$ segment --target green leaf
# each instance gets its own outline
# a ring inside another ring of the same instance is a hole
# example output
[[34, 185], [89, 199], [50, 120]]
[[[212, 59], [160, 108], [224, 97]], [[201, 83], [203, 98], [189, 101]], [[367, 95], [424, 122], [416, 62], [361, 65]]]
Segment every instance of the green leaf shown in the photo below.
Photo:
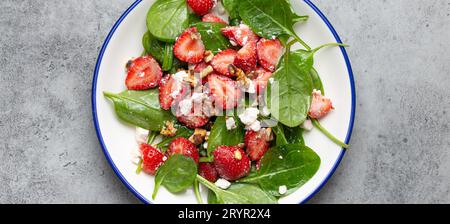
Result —
[[207, 151], [209, 156], [211, 156], [213, 152], [217, 147], [222, 146], [234, 146], [244, 142], [244, 137], [245, 133], [243, 125], [238, 118], [234, 118], [238, 127], [232, 130], [227, 130], [226, 123], [226, 116], [217, 117], [217, 118], [211, 130], [210, 135], [208, 139], [208, 147]]
[[222, 0], [222, 3], [224, 7], [228, 13], [230, 18], [232, 19], [236, 19], [239, 18], [239, 4], [240, 0]]
[[157, 193], [161, 185], [165, 187], [169, 192], [174, 193], [178, 193], [187, 189], [193, 186], [197, 173], [197, 165], [192, 158], [187, 157], [180, 154], [175, 154], [168, 159], [158, 170], [155, 177], [155, 186], [152, 198], [155, 199]]
[[312, 99], [313, 84], [309, 72], [312, 66], [312, 61], [310, 64], [303, 54], [299, 54], [295, 52], [286, 53], [286, 54], [280, 63], [279, 67], [273, 75], [272, 77], [274, 81], [268, 85], [266, 98], [273, 117], [283, 124], [289, 127], [295, 127], [301, 125], [307, 118], [308, 111], [309, 111]]
[[189, 25], [189, 21], [188, 8], [185, 0], [157, 0], [152, 6], [149, 11], [147, 15], [147, 27], [151, 34], [161, 41], [174, 43], [176, 39]]
[[[257, 184], [265, 191], [276, 197], [286, 196], [292, 193], [300, 187], [302, 186], [315, 175], [320, 166], [321, 161], [318, 155], [312, 150], [306, 146], [298, 144], [291, 144], [289, 145], [279, 146], [272, 148], [265, 154], [261, 160], [261, 164], [258, 175], [241, 179], [239, 182], [244, 183], [250, 183]], [[287, 194], [280, 195], [279, 190], [280, 186], [286, 186], [288, 190]]]
[[321, 91], [324, 96], [325, 94], [324, 88], [322, 82], [322, 81], [317, 71], [313, 68], [312, 68], [309, 73], [311, 77], [313, 84], [313, 89], [319, 90]]
[[309, 45], [308, 47], [300, 37], [298, 37], [293, 28], [293, 25], [299, 20], [299, 16], [295, 15], [288, 1], [284, 0], [240, 0], [239, 13], [244, 23], [251, 27], [258, 35], [268, 39], [270, 39], [284, 35], [289, 35], [304, 45], [306, 49], [310, 50]]
[[222, 34], [221, 29], [225, 27], [226, 27], [226, 25], [219, 23], [200, 22], [193, 25], [193, 26], [197, 27], [198, 32], [201, 34], [201, 37], [206, 49], [211, 51], [215, 54], [216, 54], [223, 50], [227, 49], [231, 47], [231, 44], [227, 38]]
[[173, 49], [174, 45], [169, 43], [168, 42], [165, 46], [164, 51], [164, 57], [162, 65], [162, 70], [164, 71], [168, 71], [172, 69], [174, 57]]
[[204, 185], [212, 191], [214, 195], [208, 194], [208, 203], [213, 204], [277, 204], [277, 199], [271, 195], [267, 193], [262, 190], [258, 186], [250, 184], [233, 184], [229, 189], [225, 190], [219, 188], [212, 183], [208, 181], [200, 176], [197, 176], [197, 180]]
[[191, 27], [195, 24], [201, 22], [202, 22], [202, 18], [195, 13], [191, 12], [193, 13], [189, 13], [189, 26]]
[[143, 37], [142, 40], [143, 46], [147, 54], [149, 54], [154, 58], [161, 64], [163, 63], [164, 58], [164, 54], [163, 54], [165, 47], [165, 43], [160, 41], [153, 36], [150, 32], [146, 32]]
[[170, 111], [166, 111], [160, 108], [159, 99], [159, 95], [158, 88], [146, 91], [132, 91], [128, 90], [118, 94], [114, 94], [105, 92], [104, 95], [114, 103], [116, 113], [120, 119], [133, 125], [152, 131], [159, 131], [163, 128], [166, 121], [171, 121], [176, 120]]

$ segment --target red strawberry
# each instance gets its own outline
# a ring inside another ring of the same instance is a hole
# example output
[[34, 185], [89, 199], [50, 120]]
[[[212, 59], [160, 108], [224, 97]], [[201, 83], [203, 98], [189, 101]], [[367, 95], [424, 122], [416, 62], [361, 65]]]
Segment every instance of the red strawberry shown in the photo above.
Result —
[[237, 105], [239, 100], [242, 96], [242, 92], [240, 88], [237, 88], [237, 82], [227, 77], [214, 74], [208, 75], [208, 81], [210, 90], [215, 103], [216, 107], [220, 107], [225, 110], [234, 109]]
[[318, 119], [322, 118], [328, 114], [334, 108], [330, 99], [323, 96], [320, 91], [315, 90], [313, 93], [313, 97], [310, 110], [308, 114], [311, 118]]
[[263, 38], [258, 42], [257, 47], [257, 51], [259, 62], [260, 65], [264, 68], [270, 71], [274, 72], [283, 53], [283, 47], [281, 43], [278, 39], [272, 40], [270, 40]]
[[175, 154], [179, 154], [192, 158], [197, 164], [199, 161], [199, 152], [196, 146], [186, 138], [175, 138], [170, 144], [168, 148], [167, 154], [169, 157]]
[[203, 59], [205, 51], [205, 47], [202, 40], [201, 41], [201, 36], [198, 32], [196, 26], [188, 29], [184, 32], [178, 38], [174, 46], [174, 53], [176, 57], [182, 61], [190, 63], [200, 63]]
[[216, 2], [216, 0], [187, 0], [187, 3], [193, 11], [197, 14], [201, 16], [206, 14], [215, 6]]
[[172, 107], [174, 100], [178, 99], [184, 95], [187, 91], [188, 90], [188, 86], [184, 84], [177, 82], [171, 75], [167, 75], [160, 81], [159, 86], [159, 97], [161, 108], [165, 110], [169, 110]]
[[261, 130], [257, 132], [253, 131], [247, 131], [244, 139], [246, 147], [246, 151], [252, 161], [256, 161], [260, 160], [267, 151], [269, 148], [270, 144], [268, 135], [266, 129], [261, 129]]
[[258, 93], [262, 93], [267, 86], [268, 82], [268, 81], [271, 77], [273, 73], [268, 71], [261, 67], [258, 67], [255, 71], [256, 75], [257, 75], [255, 79], [255, 84], [258, 91]]
[[242, 149], [238, 147], [234, 146], [219, 146], [214, 152], [214, 164], [218, 173], [220, 177], [230, 181], [234, 181], [246, 176], [249, 174], [251, 167], [251, 163], [248, 157]]
[[231, 41], [240, 46], [245, 46], [248, 42], [253, 41], [258, 41], [259, 37], [246, 25], [245, 24], [241, 24], [238, 26], [231, 26], [221, 29], [222, 32], [224, 36], [228, 37]]
[[199, 73], [203, 71], [208, 65], [206, 62], [202, 62], [197, 64], [192, 65], [192, 69], [194, 72], [195, 73]]
[[205, 115], [194, 115], [192, 112], [192, 114], [185, 116], [179, 116], [177, 117], [178, 121], [182, 123], [188, 127], [189, 128], [193, 129], [202, 127], [206, 125], [209, 121], [209, 117]]
[[199, 175], [203, 177], [209, 181], [213, 183], [217, 181], [218, 177], [218, 175], [213, 163], [200, 163], [199, 168]]
[[209, 13], [202, 17], [202, 22], [220, 23], [227, 25], [229, 24], [221, 18], [212, 13]]
[[249, 72], [255, 69], [256, 67], [257, 62], [256, 41], [249, 41], [244, 47], [239, 50], [236, 57], [234, 61], [234, 65], [240, 68], [246, 72]]
[[233, 64], [235, 60], [237, 53], [235, 50], [231, 49], [227, 49], [215, 55], [211, 62], [211, 64], [215, 71], [223, 75], [229, 76], [233, 76], [229, 73], [229, 66]]
[[150, 56], [145, 56], [137, 58], [127, 64], [127, 72], [128, 72], [126, 80], [126, 85], [129, 90], [145, 90], [153, 88], [157, 86], [162, 77], [162, 71], [160, 66], [156, 60]]
[[164, 155], [156, 149], [151, 146], [147, 144], [140, 144], [140, 150], [142, 157], [142, 170], [146, 173], [153, 175], [155, 175], [157, 170], [164, 162]]

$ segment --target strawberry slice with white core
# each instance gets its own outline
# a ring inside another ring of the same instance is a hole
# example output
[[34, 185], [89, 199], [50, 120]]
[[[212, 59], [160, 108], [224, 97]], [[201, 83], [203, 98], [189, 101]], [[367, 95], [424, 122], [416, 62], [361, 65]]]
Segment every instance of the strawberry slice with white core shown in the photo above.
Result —
[[264, 69], [265, 68], [259, 67], [255, 70], [256, 75], [255, 82], [256, 88], [258, 92], [259, 93], [263, 93], [265, 89], [267, 86], [268, 82], [271, 77], [273, 73]]
[[216, 15], [212, 13], [209, 13], [202, 17], [202, 22], [220, 23], [223, 24], [228, 25], [228, 23], [221, 18]]
[[252, 71], [256, 68], [257, 62], [257, 53], [256, 48], [257, 44], [256, 41], [249, 41], [246, 45], [239, 50], [236, 57], [234, 61], [234, 65], [246, 72], [248, 72]]
[[235, 60], [237, 53], [235, 50], [231, 49], [227, 49], [215, 55], [211, 62], [211, 64], [215, 71], [220, 74], [227, 76], [234, 76], [232, 75], [231, 75], [229, 70], [229, 66], [233, 64]]
[[240, 26], [231, 26], [221, 29], [223, 35], [227, 37], [233, 45], [237, 45], [242, 46], [246, 45], [248, 42], [253, 41], [258, 41], [259, 38], [247, 25], [243, 24], [238, 25]]
[[180, 82], [173, 77], [173, 75], [166, 75], [161, 81], [159, 85], [159, 96], [161, 108], [165, 110], [169, 110], [172, 106], [175, 100], [176, 100], [182, 97], [187, 92], [188, 88], [187, 84]]
[[153, 57], [149, 56], [144, 56], [133, 60], [133, 61], [128, 62], [127, 67], [127, 72], [126, 85], [129, 90], [146, 90], [157, 87], [162, 77], [162, 69], [158, 63]]
[[227, 77], [214, 74], [208, 76], [208, 81], [210, 90], [216, 106], [225, 110], [232, 109], [236, 107], [238, 103], [240, 98], [242, 97], [242, 93], [241, 89], [237, 87], [237, 82]]
[[200, 63], [203, 59], [205, 51], [205, 47], [196, 27], [193, 27], [188, 29], [184, 32], [178, 38], [174, 46], [174, 53], [176, 57], [182, 61], [195, 64]]
[[332, 102], [329, 98], [324, 97], [321, 92], [322, 91], [314, 90], [313, 93], [313, 97], [310, 110], [308, 114], [311, 118], [318, 119], [325, 117], [330, 111], [334, 109]]
[[264, 68], [270, 71], [274, 72], [279, 61], [283, 53], [283, 47], [281, 43], [278, 39], [270, 40], [263, 38], [258, 42], [257, 47], [257, 51], [259, 64]]

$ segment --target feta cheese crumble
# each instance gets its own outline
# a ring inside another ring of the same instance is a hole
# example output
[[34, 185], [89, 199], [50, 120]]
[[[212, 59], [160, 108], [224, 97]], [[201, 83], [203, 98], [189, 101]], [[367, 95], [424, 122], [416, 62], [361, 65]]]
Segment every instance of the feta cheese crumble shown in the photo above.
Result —
[[313, 125], [311, 120], [309, 119], [307, 119], [301, 126], [301, 128], [305, 130], [310, 131], [313, 129]]
[[224, 179], [218, 179], [215, 183], [216, 186], [224, 190], [228, 189], [231, 185], [232, 184], [228, 181]]
[[179, 103], [180, 113], [185, 116], [189, 115], [191, 113], [193, 105], [193, 103], [191, 99], [185, 99], [183, 100]]
[[258, 116], [260, 112], [257, 108], [247, 108], [239, 117], [242, 123], [246, 125], [251, 125], [256, 121], [257, 121]]
[[249, 130], [251, 130], [257, 132], [261, 130], [261, 122], [257, 120], [250, 125], [248, 125], [246, 129]]
[[280, 186], [279, 188], [279, 192], [282, 196], [283, 195], [287, 193], [287, 186], [283, 185], [284, 186]]
[[226, 119], [226, 124], [227, 130], [232, 130], [237, 128], [236, 123], [233, 117], [230, 117]]
[[269, 83], [272, 84], [274, 83], [274, 78], [269, 78]]
[[138, 144], [145, 143], [147, 143], [148, 139], [149, 131], [145, 129], [138, 127], [136, 127], [135, 136], [135, 138]]
[[141, 154], [138, 148], [137, 147], [133, 147], [135, 148], [132, 148], [130, 153], [131, 157], [131, 161], [134, 165], [138, 165], [140, 161], [141, 157]]
[[264, 106], [261, 112], [261, 115], [266, 117], [270, 115], [271, 113], [267, 106]]

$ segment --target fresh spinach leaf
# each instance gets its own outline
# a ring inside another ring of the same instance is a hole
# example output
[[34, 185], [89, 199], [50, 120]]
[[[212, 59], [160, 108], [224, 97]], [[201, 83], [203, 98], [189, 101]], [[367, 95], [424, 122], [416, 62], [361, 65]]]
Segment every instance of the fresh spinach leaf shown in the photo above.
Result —
[[217, 118], [211, 130], [211, 133], [208, 139], [208, 147], [207, 152], [210, 157], [214, 151], [217, 147], [225, 145], [226, 146], [234, 146], [243, 143], [245, 133], [243, 125], [238, 118], [234, 118], [238, 127], [232, 130], [228, 130], [226, 126], [226, 116], [217, 117]]
[[165, 48], [165, 43], [160, 41], [153, 36], [150, 32], [146, 32], [143, 37], [142, 40], [143, 46], [147, 54], [149, 54], [154, 58], [161, 64], [163, 63], [164, 57], [163, 53]]
[[212, 183], [200, 176], [197, 176], [197, 180], [204, 185], [212, 191], [214, 195], [209, 194], [208, 199], [208, 203], [215, 204], [277, 204], [277, 199], [271, 195], [262, 190], [258, 186], [250, 184], [233, 184], [229, 189], [225, 190], [219, 188]]
[[325, 94], [325, 93], [322, 81], [316, 69], [312, 68], [311, 69], [309, 73], [312, 79], [313, 85], [313, 89], [320, 90], [324, 96]]
[[174, 57], [173, 49], [174, 45], [169, 43], [168, 42], [165, 46], [164, 51], [164, 56], [162, 64], [162, 70], [164, 71], [168, 71], [172, 69]]
[[228, 13], [230, 18], [233, 19], [238, 19], [239, 17], [239, 1], [241, 0], [222, 0], [222, 3], [224, 7]]
[[157, 0], [152, 6], [149, 11], [147, 15], [147, 27], [151, 34], [161, 41], [174, 43], [176, 39], [189, 25], [189, 21], [188, 8], [185, 0]]
[[185, 62], [179, 60], [178, 58], [174, 57], [173, 60], [172, 68], [168, 71], [169, 73], [174, 74], [180, 69], [182, 69], [186, 70], [188, 66], [189, 65]]
[[231, 45], [231, 44], [227, 38], [222, 34], [221, 29], [225, 27], [226, 27], [226, 25], [219, 23], [200, 22], [193, 25], [193, 26], [197, 27], [198, 32], [201, 34], [201, 37], [206, 49], [211, 51], [215, 54], [216, 54], [223, 50], [227, 49], [232, 46]]
[[189, 12], [189, 26], [191, 27], [195, 24], [201, 22], [202, 22], [202, 18], [195, 13], [191, 12], [190, 14]]
[[[289, 144], [287, 145], [279, 146], [272, 148], [265, 154], [261, 160], [261, 165], [257, 176], [244, 178], [238, 181], [242, 183], [250, 183], [257, 184], [265, 191], [276, 197], [286, 196], [292, 193], [312, 178], [319, 168], [321, 161], [319, 156], [312, 150], [306, 146], [298, 144]], [[279, 190], [280, 186], [286, 186], [289, 191], [285, 194], [280, 194]]]
[[274, 0], [270, 1], [264, 0], [240, 0], [239, 10], [239, 14], [244, 22], [246, 24], [252, 28], [258, 35], [268, 39], [270, 39], [284, 35], [288, 35], [294, 38], [308, 50], [311, 48], [294, 32], [293, 25], [300, 20], [299, 16], [293, 13], [289, 2], [285, 0]]
[[289, 145], [290, 144], [296, 144], [305, 145], [305, 142], [303, 136], [303, 129], [299, 126], [291, 128], [286, 126], [284, 127], [283, 128], [285, 137]]
[[267, 90], [266, 98], [273, 117], [283, 124], [289, 127], [295, 127], [300, 125], [307, 119], [307, 115], [311, 104], [313, 87], [312, 80], [309, 72], [312, 66], [306, 63], [305, 59], [300, 55], [294, 52], [287, 52], [280, 63], [279, 67], [273, 75], [274, 82], [269, 84]]
[[158, 170], [155, 177], [155, 186], [154, 191], [152, 196], [154, 200], [161, 185], [165, 187], [169, 192], [173, 193], [177, 193], [185, 190], [188, 188], [192, 187], [197, 175], [197, 165], [193, 159], [180, 154], [175, 154], [170, 157]]
[[128, 90], [118, 94], [104, 92], [104, 96], [113, 101], [117, 115], [124, 121], [133, 125], [152, 131], [159, 131], [163, 128], [166, 121], [171, 121], [175, 120], [174, 116], [171, 113], [160, 108], [159, 99], [159, 95], [158, 88], [146, 91], [132, 91]]

